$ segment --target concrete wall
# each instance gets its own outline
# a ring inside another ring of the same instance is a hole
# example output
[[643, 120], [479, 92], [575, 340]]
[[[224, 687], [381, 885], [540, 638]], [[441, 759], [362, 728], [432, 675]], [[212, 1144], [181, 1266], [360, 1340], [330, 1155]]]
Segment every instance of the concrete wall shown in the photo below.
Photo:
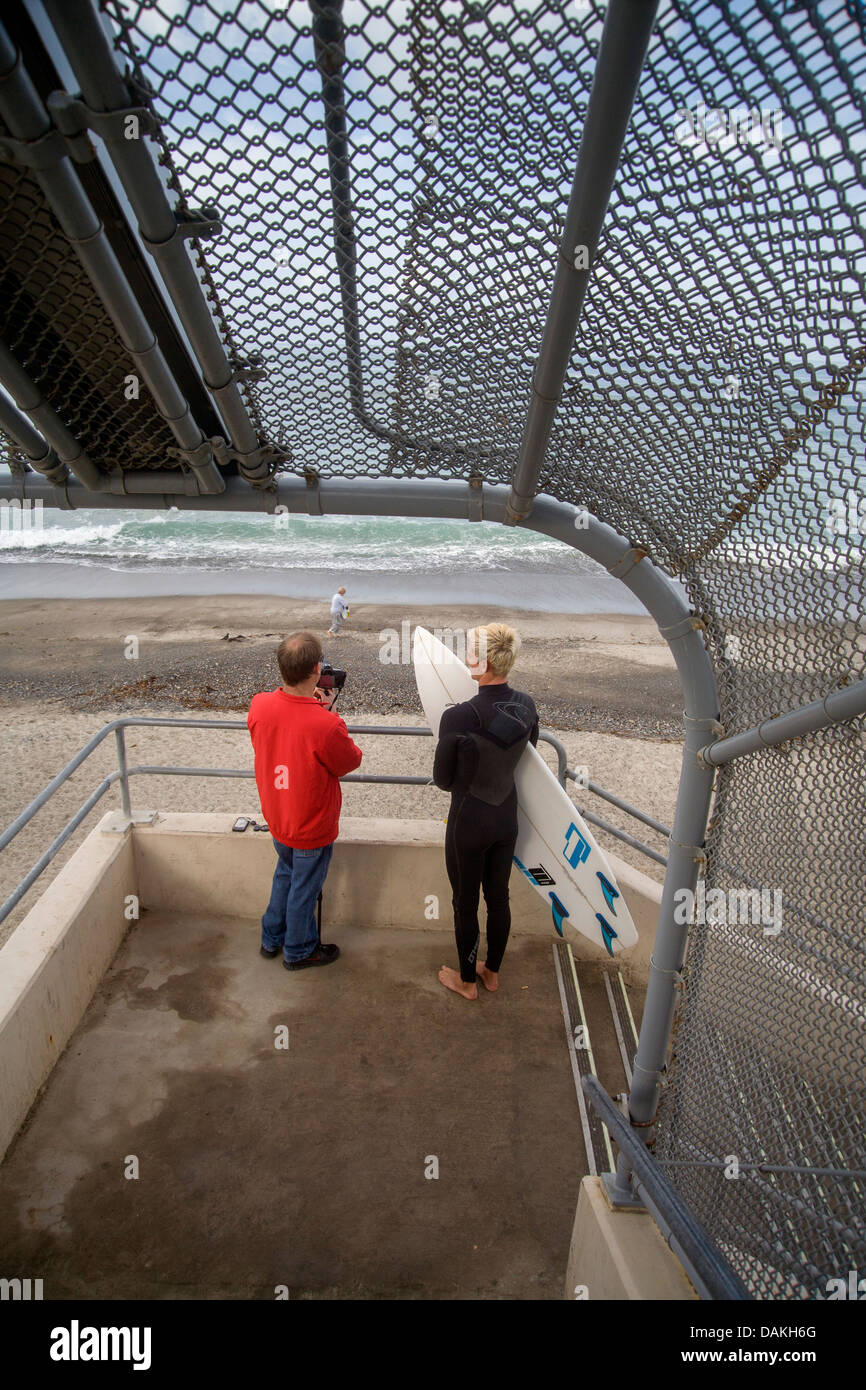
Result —
[[[232, 833], [233, 815], [159, 814], [153, 824], [127, 828], [119, 811], [106, 815], [0, 950], [0, 1151], [2, 1155], [79, 1021], [131, 922], [124, 914], [124, 899], [135, 893], [142, 908], [259, 917], [266, 905], [276, 856], [269, 835], [251, 831]], [[444, 864], [444, 822], [429, 820], [408, 821], [344, 817], [325, 891], [323, 921], [330, 930], [368, 924], [420, 929], [430, 924], [428, 899], [438, 898], [438, 921], [451, 922], [451, 892]], [[645, 986], [662, 889], [652, 880], [612, 856], [611, 863], [639, 931], [638, 946], [617, 958], [629, 983]], [[513, 933], [553, 937], [547, 905], [518, 872], [511, 878]], [[580, 936], [570, 937], [575, 957], [598, 961], [600, 953]]]
[[[269, 834], [231, 831], [233, 815], [157, 814], [152, 824], [126, 825], [120, 812], [106, 814], [0, 951], [0, 1158], [5, 1153], [79, 1021], [131, 923], [125, 907], [129, 895], [136, 895], [140, 909], [257, 918], [266, 906], [276, 856]], [[345, 817], [326, 885], [323, 920], [329, 929], [368, 925], [419, 928], [429, 926], [427, 899], [438, 897], [438, 921], [451, 922], [450, 889], [444, 862], [444, 823], [430, 820], [404, 821]], [[612, 1212], [598, 1180], [585, 1179], [577, 1206], [565, 1295], [573, 1299], [575, 1286], [586, 1286], [590, 1299], [687, 1298], [695, 1294], [648, 1214]], [[628, 980], [645, 986], [661, 894], [660, 885], [617, 859], [610, 861], [639, 931], [639, 945], [617, 958]], [[514, 933], [554, 938], [547, 905], [518, 872], [511, 878]], [[570, 940], [576, 957], [598, 961], [601, 953], [575, 934]]]
[[98, 828], [91, 833], [0, 950], [0, 1157], [4, 1154], [79, 1021], [131, 923], [124, 915], [125, 896], [136, 892], [132, 835], [104, 835]]
[[591, 1301], [629, 1300], [696, 1300], [697, 1293], [648, 1212], [611, 1208], [600, 1178], [587, 1177], [582, 1180], [572, 1237], [565, 1287], [565, 1297], [572, 1300], [579, 1297]]
[[[427, 898], [438, 897], [438, 921], [451, 922], [451, 890], [444, 863], [444, 823], [434, 820], [397, 820], [343, 817], [323, 898], [323, 923], [330, 929], [369, 924], [407, 928], [429, 927]], [[152, 826], [135, 826], [134, 842], [142, 905], [147, 908], [232, 915], [260, 915], [266, 908], [276, 855], [269, 835], [248, 830], [232, 834], [233, 815], [217, 814], [161, 813]], [[611, 855], [610, 862], [640, 934], [637, 946], [617, 957], [628, 983], [646, 986], [661, 894], [660, 884]], [[517, 871], [510, 878], [514, 933], [554, 937], [549, 907]], [[576, 958], [598, 961], [601, 953], [576, 933], [569, 937]]]

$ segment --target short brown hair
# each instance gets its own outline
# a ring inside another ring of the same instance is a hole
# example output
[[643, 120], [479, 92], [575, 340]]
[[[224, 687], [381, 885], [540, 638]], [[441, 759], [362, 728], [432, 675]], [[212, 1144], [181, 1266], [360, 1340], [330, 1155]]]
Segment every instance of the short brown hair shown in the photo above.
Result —
[[302, 631], [288, 635], [284, 638], [277, 649], [277, 659], [281, 675], [286, 685], [295, 686], [302, 684], [312, 675], [318, 663], [322, 658], [323, 650], [321, 643], [314, 633]]

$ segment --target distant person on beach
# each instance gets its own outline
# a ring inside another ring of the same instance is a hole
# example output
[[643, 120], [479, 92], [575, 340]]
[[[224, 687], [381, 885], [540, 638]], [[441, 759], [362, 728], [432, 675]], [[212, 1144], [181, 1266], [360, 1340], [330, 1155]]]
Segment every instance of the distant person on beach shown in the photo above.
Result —
[[253, 696], [247, 720], [254, 751], [255, 776], [263, 815], [273, 838], [278, 857], [267, 909], [262, 919], [261, 954], [272, 959], [282, 950], [284, 966], [291, 971], [332, 963], [340, 955], [338, 946], [319, 942], [315, 907], [328, 871], [338, 833], [342, 798], [339, 778], [361, 765], [362, 753], [349, 736], [344, 720], [330, 709], [338, 691], [327, 694], [316, 687], [322, 668], [322, 645], [314, 634], [303, 630], [285, 637], [276, 652], [283, 686]]
[[339, 630], [349, 611], [349, 607], [345, 598], [346, 588], [341, 586], [333, 596], [331, 602], [331, 624], [328, 632], [328, 636], [339, 636]]
[[[498, 988], [498, 975], [510, 931], [509, 880], [517, 834], [517, 799], [513, 772], [529, 740], [536, 745], [540, 726], [534, 700], [509, 685], [507, 678], [519, 649], [519, 634], [502, 623], [492, 623], [467, 633], [467, 665], [479, 688], [474, 698], [446, 709], [441, 718], [432, 777], [438, 788], [452, 792], [445, 841], [446, 866], [451, 885], [459, 971], [443, 965], [438, 975], [441, 984], [468, 999], [476, 999], [478, 975], [491, 993]], [[480, 937], [478, 918], [479, 891], [483, 889], [487, 912], [487, 952], [484, 966], [477, 959]]]

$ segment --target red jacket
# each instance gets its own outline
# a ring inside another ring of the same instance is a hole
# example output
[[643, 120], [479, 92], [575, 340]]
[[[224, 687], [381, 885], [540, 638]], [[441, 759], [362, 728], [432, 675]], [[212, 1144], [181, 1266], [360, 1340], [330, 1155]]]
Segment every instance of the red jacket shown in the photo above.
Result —
[[339, 715], [323, 707], [314, 696], [298, 696], [281, 689], [255, 695], [250, 706], [247, 722], [253, 744], [255, 776], [263, 815], [274, 839], [296, 849], [315, 849], [331, 844], [338, 836], [342, 795], [338, 778], [360, 766], [362, 753], [349, 736], [345, 722]]

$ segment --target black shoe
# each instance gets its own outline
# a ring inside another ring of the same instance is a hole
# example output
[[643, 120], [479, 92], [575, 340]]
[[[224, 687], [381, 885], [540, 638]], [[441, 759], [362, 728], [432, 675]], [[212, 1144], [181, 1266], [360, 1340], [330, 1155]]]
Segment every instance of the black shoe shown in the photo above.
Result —
[[312, 966], [320, 966], [329, 964], [336, 960], [340, 953], [338, 946], [331, 944], [324, 944], [320, 943], [310, 956], [295, 962], [288, 962], [283, 958], [283, 965], [287, 970], [296, 971]]
[[271, 959], [281, 952], [281, 948], [280, 947], [268, 949], [261, 945], [260, 950], [260, 954], [265, 957]]

